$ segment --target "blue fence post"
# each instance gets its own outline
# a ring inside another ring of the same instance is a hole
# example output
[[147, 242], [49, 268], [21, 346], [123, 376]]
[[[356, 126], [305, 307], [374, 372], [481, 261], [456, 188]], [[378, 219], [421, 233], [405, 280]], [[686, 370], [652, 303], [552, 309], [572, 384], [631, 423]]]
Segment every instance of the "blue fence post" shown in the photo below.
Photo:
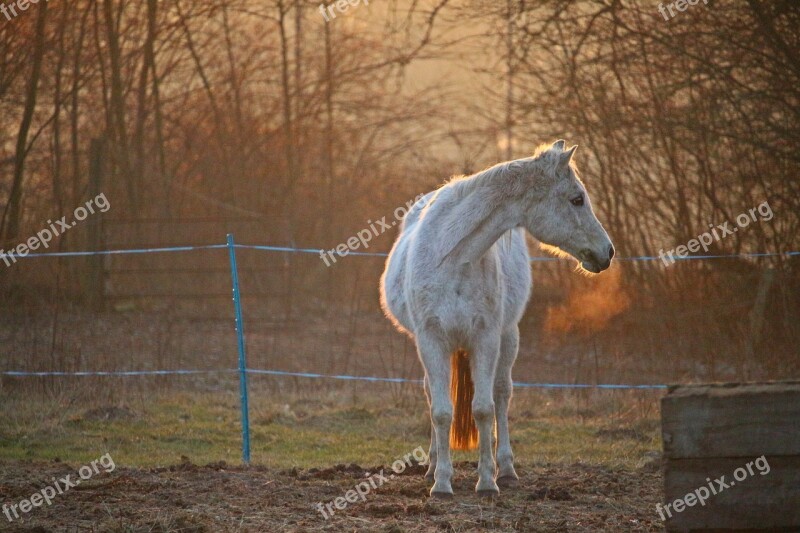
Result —
[[241, 406], [242, 430], [242, 447], [243, 461], [246, 465], [250, 463], [250, 447], [249, 414], [247, 380], [247, 364], [245, 346], [244, 331], [237, 264], [236, 259], [234, 238], [232, 234], [227, 234], [227, 245], [229, 252], [231, 268], [233, 291], [233, 299], [235, 311], [235, 320], [238, 344]]

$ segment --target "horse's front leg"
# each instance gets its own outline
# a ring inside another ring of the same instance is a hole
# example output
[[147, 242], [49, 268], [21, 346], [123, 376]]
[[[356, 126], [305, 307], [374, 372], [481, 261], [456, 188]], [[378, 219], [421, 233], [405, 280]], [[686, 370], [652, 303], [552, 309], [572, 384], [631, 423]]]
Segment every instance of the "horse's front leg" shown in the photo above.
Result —
[[493, 395], [494, 382], [500, 347], [500, 335], [488, 332], [480, 334], [471, 351], [471, 374], [474, 385], [474, 395], [472, 405], [472, 410], [479, 436], [479, 450], [478, 473], [479, 478], [475, 490], [480, 496], [493, 496], [499, 494], [499, 489], [495, 481], [496, 466], [494, 456], [495, 405]]
[[514, 467], [514, 457], [511, 445], [508, 418], [508, 413], [513, 390], [512, 373], [513, 364], [517, 356], [519, 344], [519, 327], [515, 325], [502, 335], [499, 361], [498, 362], [494, 387], [495, 408], [497, 423], [497, 434], [498, 440], [496, 454], [498, 469], [497, 483], [501, 488], [516, 486], [519, 479]]

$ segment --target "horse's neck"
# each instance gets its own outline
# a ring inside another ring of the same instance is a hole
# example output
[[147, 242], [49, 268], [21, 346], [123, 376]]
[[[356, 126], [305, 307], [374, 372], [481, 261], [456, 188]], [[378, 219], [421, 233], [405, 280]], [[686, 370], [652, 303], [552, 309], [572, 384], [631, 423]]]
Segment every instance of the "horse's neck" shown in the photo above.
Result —
[[503, 234], [519, 225], [517, 201], [502, 181], [511, 179], [505, 171], [490, 172], [491, 170], [466, 179], [459, 183], [454, 183], [452, 187], [465, 187], [467, 192], [453, 191], [454, 195], [459, 197], [455, 205], [449, 206], [438, 225], [441, 232], [439, 236], [444, 245], [440, 250], [442, 255], [438, 264], [448, 263], [454, 265], [477, 262]]

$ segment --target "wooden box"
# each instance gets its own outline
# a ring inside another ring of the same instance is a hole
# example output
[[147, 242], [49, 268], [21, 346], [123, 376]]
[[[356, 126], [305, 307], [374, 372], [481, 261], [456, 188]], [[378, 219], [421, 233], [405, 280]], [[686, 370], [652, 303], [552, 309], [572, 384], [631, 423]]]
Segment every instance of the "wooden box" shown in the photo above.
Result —
[[800, 381], [758, 383], [691, 385], [672, 386], [662, 401], [662, 430], [665, 464], [665, 500], [655, 511], [665, 519], [668, 531], [694, 532], [725, 531], [800, 531]]

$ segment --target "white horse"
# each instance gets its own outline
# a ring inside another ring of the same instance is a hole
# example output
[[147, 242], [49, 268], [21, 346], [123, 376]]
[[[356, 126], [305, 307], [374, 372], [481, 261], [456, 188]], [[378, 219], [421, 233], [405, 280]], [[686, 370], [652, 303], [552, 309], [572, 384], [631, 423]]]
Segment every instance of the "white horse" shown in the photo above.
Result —
[[585, 189], [571, 160], [577, 146], [566, 150], [564, 140], [540, 147], [533, 157], [501, 163], [471, 176], [456, 178], [417, 201], [405, 218], [381, 279], [381, 306], [399, 330], [414, 338], [425, 373], [424, 383], [432, 424], [429, 469], [425, 478], [434, 481], [430, 496], [453, 497], [451, 449], [475, 449], [478, 436], [479, 452], [477, 492], [484, 497], [499, 494], [499, 486], [513, 486], [518, 480], [513, 463], [507, 416], [512, 392], [511, 369], [518, 353], [519, 335], [518, 325], [530, 295], [532, 280], [523, 227], [550, 250], [575, 256], [584, 270], [597, 274], [609, 267], [615, 250], [606, 232], [594, 214]]

